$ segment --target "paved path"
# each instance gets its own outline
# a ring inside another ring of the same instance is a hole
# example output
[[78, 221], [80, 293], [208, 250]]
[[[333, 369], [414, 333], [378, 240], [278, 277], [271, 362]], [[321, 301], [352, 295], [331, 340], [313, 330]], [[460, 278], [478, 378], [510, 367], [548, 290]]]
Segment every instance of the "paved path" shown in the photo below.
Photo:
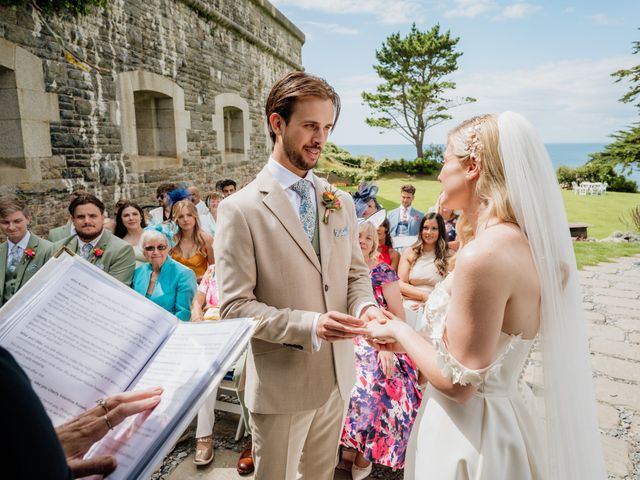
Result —
[[[580, 273], [583, 290], [596, 393], [598, 404], [598, 415], [609, 479], [640, 480], [640, 255], [620, 259], [612, 263], [602, 263], [594, 267], [586, 267]], [[173, 480], [193, 479], [224, 480], [247, 478], [238, 476], [234, 467], [237, 460], [239, 448], [235, 451], [220, 446], [216, 451], [216, 458], [212, 466], [199, 469], [193, 465], [193, 441], [189, 448], [183, 449], [177, 466], [171, 473], [157, 477]], [[233, 416], [226, 416], [216, 424], [217, 437], [233, 437], [235, 425]], [[376, 470], [376, 478], [399, 478], [385, 470]], [[346, 473], [337, 472], [335, 480], [351, 479]], [[169, 462], [176, 462], [175, 456]], [[184, 451], [190, 452], [185, 458]]]

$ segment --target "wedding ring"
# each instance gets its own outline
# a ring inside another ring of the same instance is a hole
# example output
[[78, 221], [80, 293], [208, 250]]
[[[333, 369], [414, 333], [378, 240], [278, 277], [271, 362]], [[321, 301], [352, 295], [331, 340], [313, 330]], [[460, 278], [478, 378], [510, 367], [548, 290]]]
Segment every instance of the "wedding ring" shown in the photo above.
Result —
[[105, 415], [108, 414], [109, 410], [107, 406], [106, 405], [106, 400], [104, 399], [100, 399], [95, 402], [105, 410]]
[[107, 415], [104, 415], [103, 418], [109, 429], [110, 430], [114, 429], [110, 421], [109, 420]]

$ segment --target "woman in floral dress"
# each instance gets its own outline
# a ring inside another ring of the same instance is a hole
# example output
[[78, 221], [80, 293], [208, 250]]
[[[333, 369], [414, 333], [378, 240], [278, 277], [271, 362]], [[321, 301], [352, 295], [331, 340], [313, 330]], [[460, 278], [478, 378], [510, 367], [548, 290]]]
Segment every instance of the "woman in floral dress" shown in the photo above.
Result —
[[[408, 439], [420, 404], [422, 394], [418, 387], [417, 373], [414, 364], [406, 355], [387, 352], [378, 352], [361, 337], [355, 337], [356, 381], [352, 393], [341, 442], [343, 446], [355, 449], [357, 453], [352, 465], [352, 479], [357, 480], [366, 478], [371, 471], [373, 462], [396, 469], [403, 468]], [[359, 239], [364, 258], [369, 266], [375, 298], [380, 307], [385, 308], [402, 318], [404, 313], [397, 275], [387, 263], [377, 263], [378, 257], [376, 227], [366, 220], [360, 226]]]

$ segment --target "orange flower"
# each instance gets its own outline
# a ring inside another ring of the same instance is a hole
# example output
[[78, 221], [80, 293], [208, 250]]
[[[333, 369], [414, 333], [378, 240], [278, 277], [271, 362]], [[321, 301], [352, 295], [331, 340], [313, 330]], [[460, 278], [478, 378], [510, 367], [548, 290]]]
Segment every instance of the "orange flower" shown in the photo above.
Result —
[[341, 209], [341, 204], [339, 199], [337, 195], [337, 191], [330, 188], [324, 191], [322, 195], [322, 202], [325, 208], [325, 212], [323, 216], [323, 223], [327, 224], [328, 222], [329, 215], [332, 211]]

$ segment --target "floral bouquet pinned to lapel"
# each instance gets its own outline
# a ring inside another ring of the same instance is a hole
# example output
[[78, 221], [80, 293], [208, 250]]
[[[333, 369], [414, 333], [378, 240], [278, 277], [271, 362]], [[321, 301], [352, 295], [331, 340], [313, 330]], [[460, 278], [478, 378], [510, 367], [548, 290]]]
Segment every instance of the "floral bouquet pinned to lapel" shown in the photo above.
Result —
[[341, 204], [337, 194], [336, 190], [329, 188], [323, 192], [322, 197], [322, 202], [325, 208], [323, 219], [323, 224], [328, 224], [329, 216], [332, 211], [339, 210], [341, 209]]

